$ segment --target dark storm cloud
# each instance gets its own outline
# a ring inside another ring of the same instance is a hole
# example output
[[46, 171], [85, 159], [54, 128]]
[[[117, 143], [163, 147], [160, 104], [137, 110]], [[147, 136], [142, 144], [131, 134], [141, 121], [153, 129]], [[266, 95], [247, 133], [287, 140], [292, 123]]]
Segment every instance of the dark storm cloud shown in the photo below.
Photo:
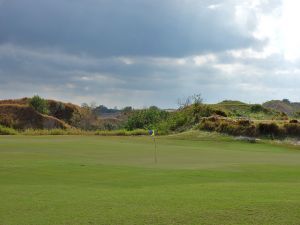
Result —
[[[0, 6], [0, 42], [5, 43], [11, 43], [35, 47], [59, 48], [69, 52], [78, 53], [87, 53], [102, 57], [113, 56], [184, 56], [209, 51], [219, 51], [251, 46], [259, 44], [251, 35], [238, 27], [234, 23], [235, 10], [233, 0], [222, 5], [222, 10], [209, 10], [209, 5], [218, 1], [196, 0], [142, 0], [88, 0], [84, 1], [76, 0], [7, 0]], [[251, 21], [255, 23], [255, 17]]]
[[[255, 1], [228, 0], [226, 1], [210, 0], [52, 0], [0, 0], [0, 98], [11, 98], [29, 96], [36, 94], [49, 98], [53, 98], [78, 103], [95, 101], [112, 107], [116, 105], [121, 106], [132, 105], [138, 107], [153, 105], [164, 107], [176, 107], [176, 99], [201, 92], [207, 101], [214, 102], [227, 98], [249, 101], [262, 101], [278, 96], [280, 92], [292, 98], [297, 96], [297, 86], [300, 82], [300, 74], [299, 65], [285, 61], [282, 55], [277, 53], [263, 57], [264, 47], [270, 43], [268, 39], [256, 40], [253, 34], [258, 24], [257, 11], [269, 13], [281, 3], [277, 1], [262, 1], [258, 9], [251, 9], [250, 5]], [[239, 54], [247, 49], [255, 53], [253, 57], [249, 54]]]

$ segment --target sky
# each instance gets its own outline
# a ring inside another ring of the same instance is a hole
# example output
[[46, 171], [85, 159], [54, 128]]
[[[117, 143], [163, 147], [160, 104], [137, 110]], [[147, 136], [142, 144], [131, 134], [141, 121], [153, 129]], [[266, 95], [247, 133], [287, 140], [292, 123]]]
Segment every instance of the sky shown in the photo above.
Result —
[[129, 105], [138, 108], [154, 105], [164, 108], [176, 108], [178, 99], [183, 99], [194, 94], [201, 94], [206, 103], [215, 103], [226, 99], [239, 100], [249, 103], [261, 103], [268, 100], [288, 98], [292, 101], [300, 101], [300, 28], [298, 24], [300, 20], [300, 1], [288, 0], [134, 0], [0, 0], [0, 99], [28, 97], [38, 94], [42, 97], [80, 104], [84, 102], [122, 108]]

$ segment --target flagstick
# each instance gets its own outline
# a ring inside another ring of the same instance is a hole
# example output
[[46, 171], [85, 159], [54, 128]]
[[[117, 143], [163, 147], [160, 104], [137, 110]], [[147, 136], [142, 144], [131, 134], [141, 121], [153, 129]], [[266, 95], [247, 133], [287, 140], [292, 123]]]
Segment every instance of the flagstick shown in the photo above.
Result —
[[154, 156], [155, 164], [157, 164], [157, 149], [155, 137], [153, 137], [154, 142], [155, 146], [155, 152]]

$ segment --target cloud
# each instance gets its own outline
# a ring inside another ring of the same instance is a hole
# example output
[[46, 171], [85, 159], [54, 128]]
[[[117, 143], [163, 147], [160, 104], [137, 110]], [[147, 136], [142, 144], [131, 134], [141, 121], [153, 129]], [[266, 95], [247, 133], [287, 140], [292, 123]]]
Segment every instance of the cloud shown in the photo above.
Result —
[[221, 7], [223, 5], [221, 4], [212, 4], [206, 7], [211, 10], [215, 10]]
[[147, 0], [143, 1], [131, 0], [96, 0], [80, 1], [56, 0], [48, 1], [26, 0], [20, 1], [12, 0], [4, 2], [0, 10], [0, 25], [1, 29], [0, 38], [0, 43], [10, 43], [35, 47], [42, 47], [57, 48], [67, 52], [78, 53], [88, 53], [99, 57], [122, 56], [155, 56], [180, 57], [210, 51], [220, 51], [256, 45], [260, 42], [244, 30], [235, 24], [235, 6], [231, 0], [218, 12], [207, 9], [209, 1], [182, 0]]
[[299, 100], [300, 69], [298, 60], [289, 60], [283, 45], [278, 44], [282, 41], [279, 32], [283, 28], [280, 24], [283, 9], [280, 1], [257, 0], [253, 1], [228, 0], [224, 1], [194, 0], [147, 0], [143, 1], [135, 0], [59, 0], [48, 1], [26, 0], [20, 0], [0, 1], [0, 98], [8, 98], [28, 96], [39, 94], [44, 97], [77, 103], [94, 101], [111, 107], [131, 105], [138, 107], [157, 105], [161, 107], [176, 107], [176, 99], [196, 93], [201, 93], [207, 102], [215, 102], [225, 99], [237, 99], [249, 102], [260, 102], [274, 98], [289, 98], [293, 100]]

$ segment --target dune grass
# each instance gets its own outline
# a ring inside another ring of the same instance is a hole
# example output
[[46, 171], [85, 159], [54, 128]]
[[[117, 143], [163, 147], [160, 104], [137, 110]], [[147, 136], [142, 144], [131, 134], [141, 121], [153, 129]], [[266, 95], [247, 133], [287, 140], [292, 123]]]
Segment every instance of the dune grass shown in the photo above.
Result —
[[0, 136], [0, 224], [10, 225], [63, 224], [107, 224], [140, 224], [219, 224], [281, 224], [300, 224], [300, 147], [283, 146], [261, 143], [252, 144], [233, 140], [229, 137], [199, 132], [192, 132], [168, 137], [157, 137], [158, 155], [158, 164], [154, 164], [153, 155], [154, 149], [153, 140], [149, 137], [57, 136]]
[[11, 128], [5, 127], [1, 125], [0, 126], [0, 135], [16, 135], [17, 133], [17, 131]]

